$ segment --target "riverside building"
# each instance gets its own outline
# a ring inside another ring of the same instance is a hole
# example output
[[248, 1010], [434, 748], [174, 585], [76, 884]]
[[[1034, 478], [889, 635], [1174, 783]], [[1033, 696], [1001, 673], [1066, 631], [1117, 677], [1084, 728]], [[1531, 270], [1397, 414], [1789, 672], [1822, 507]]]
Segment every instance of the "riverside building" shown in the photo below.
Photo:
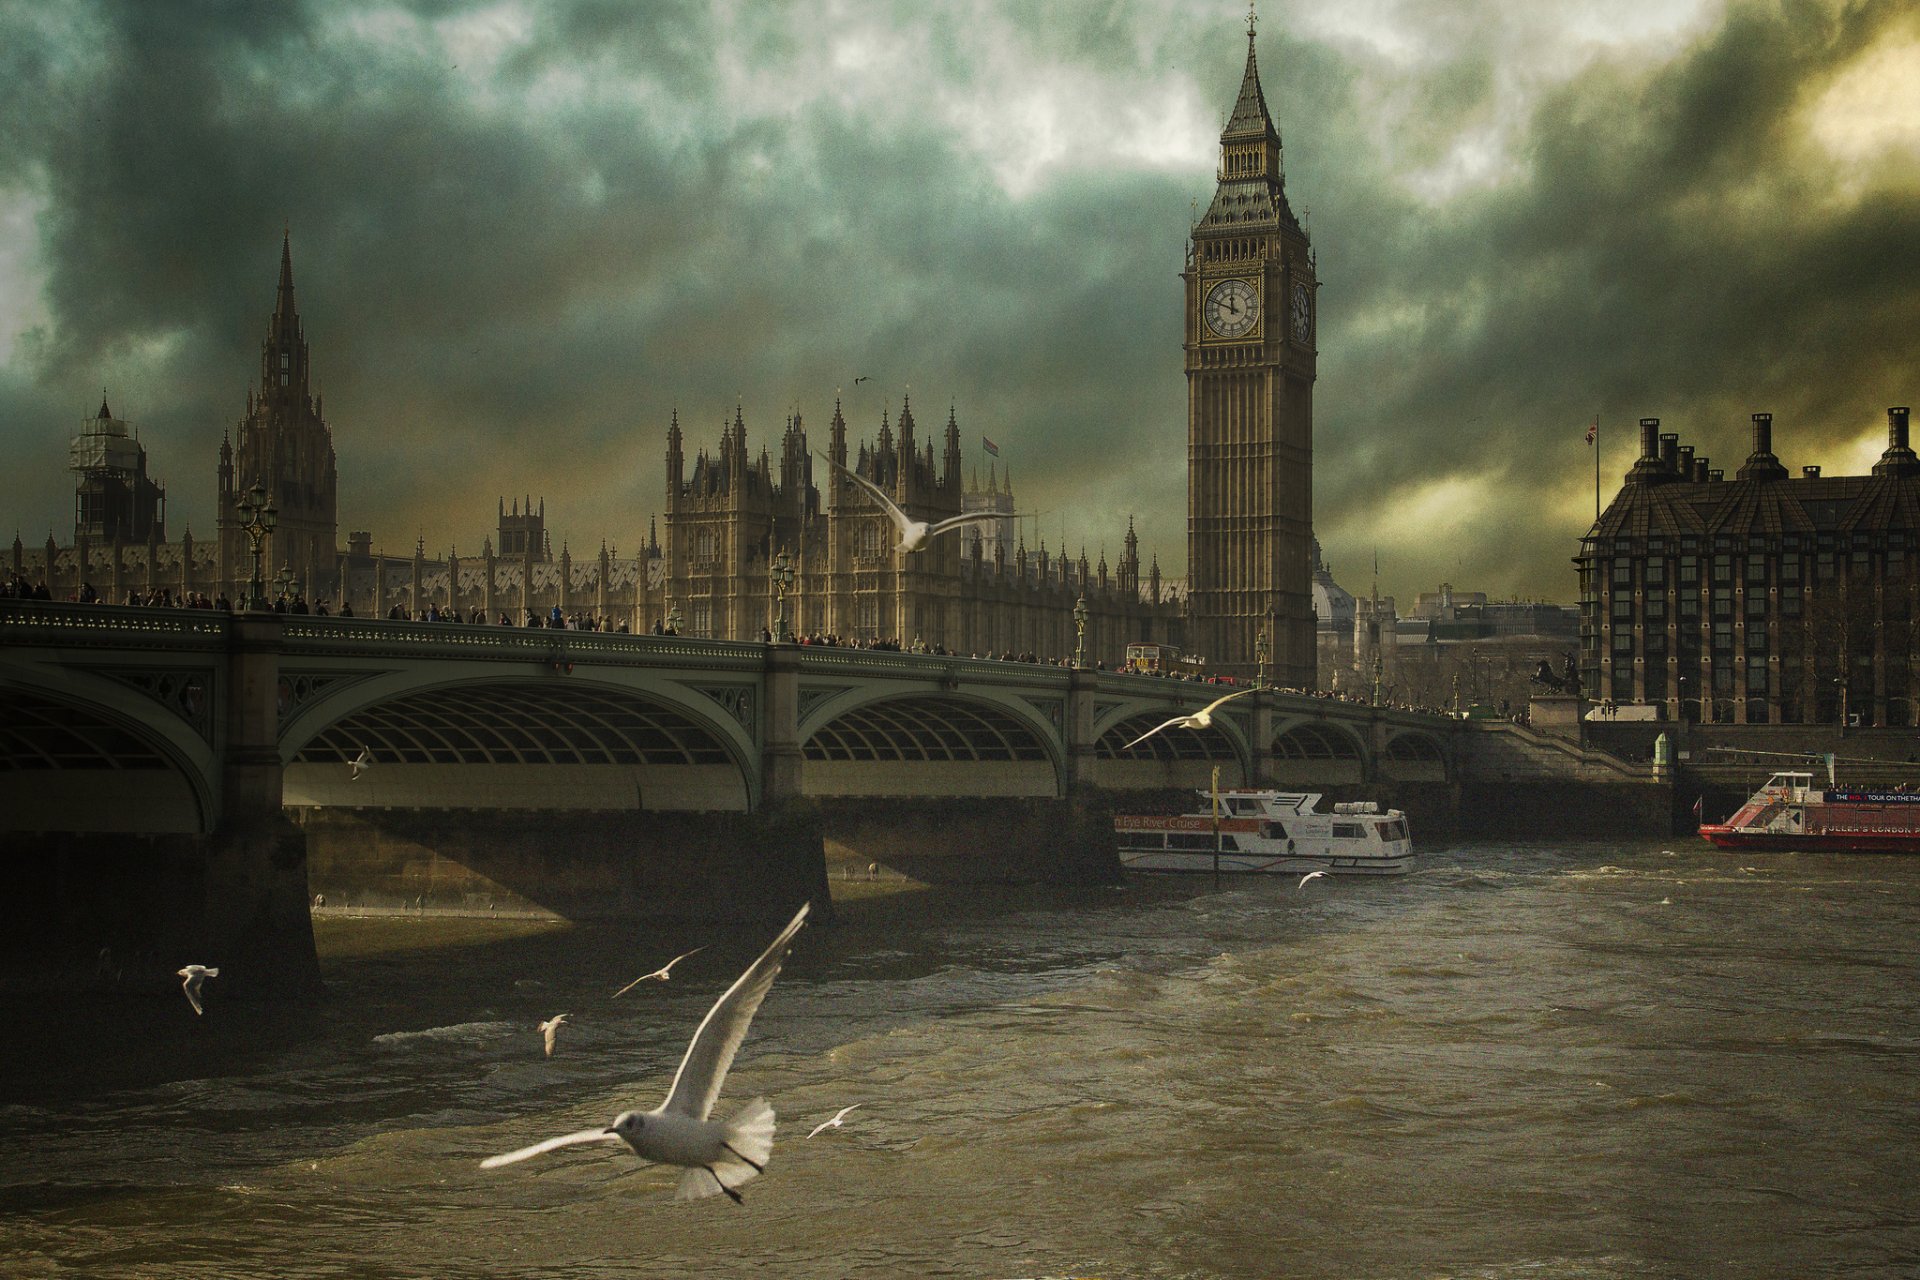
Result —
[[1619, 493], [1582, 541], [1580, 554], [1582, 673], [1585, 695], [1619, 704], [1654, 704], [1669, 719], [1728, 724], [1804, 723], [1915, 726], [1920, 687], [1920, 463], [1909, 443], [1909, 409], [1888, 409], [1888, 445], [1867, 476], [1826, 476], [1814, 465], [1793, 477], [1773, 452], [1771, 414], [1752, 415], [1752, 452], [1730, 479], [1652, 417], [1640, 420], [1640, 452]]

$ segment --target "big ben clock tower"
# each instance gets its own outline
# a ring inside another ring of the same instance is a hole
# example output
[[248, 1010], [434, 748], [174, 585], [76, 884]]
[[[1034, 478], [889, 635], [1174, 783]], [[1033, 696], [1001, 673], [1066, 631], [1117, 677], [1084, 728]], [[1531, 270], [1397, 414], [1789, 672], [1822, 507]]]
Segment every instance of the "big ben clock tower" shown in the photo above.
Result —
[[1269, 115], [1258, 76], [1251, 17], [1245, 75], [1222, 136], [1217, 189], [1209, 208], [1192, 231], [1185, 272], [1185, 366], [1189, 389], [1189, 637], [1217, 673], [1253, 675], [1264, 629], [1270, 677], [1283, 687], [1312, 688], [1316, 674], [1312, 602], [1312, 389], [1316, 374], [1317, 284], [1309, 238], [1285, 198], [1281, 139]]

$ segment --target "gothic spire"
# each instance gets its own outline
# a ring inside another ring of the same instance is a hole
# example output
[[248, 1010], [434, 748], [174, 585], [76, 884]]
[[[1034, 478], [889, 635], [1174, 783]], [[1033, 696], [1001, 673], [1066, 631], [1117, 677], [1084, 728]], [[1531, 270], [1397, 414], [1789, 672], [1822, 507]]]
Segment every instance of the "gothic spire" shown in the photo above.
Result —
[[1243, 79], [1232, 113], [1222, 133], [1222, 139], [1268, 138], [1277, 146], [1280, 140], [1266, 104], [1258, 72], [1255, 45], [1254, 19], [1250, 13], [1248, 28], [1248, 50]]

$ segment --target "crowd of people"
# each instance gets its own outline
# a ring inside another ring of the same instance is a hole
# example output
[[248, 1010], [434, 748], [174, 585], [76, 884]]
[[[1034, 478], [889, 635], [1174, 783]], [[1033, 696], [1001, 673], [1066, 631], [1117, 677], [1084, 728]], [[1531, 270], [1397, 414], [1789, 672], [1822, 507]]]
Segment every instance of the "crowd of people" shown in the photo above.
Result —
[[[629, 624], [589, 612], [567, 612], [556, 604], [544, 612], [529, 606], [518, 623], [510, 612], [501, 611], [492, 619], [478, 605], [465, 612], [433, 602], [415, 614], [397, 603], [384, 616], [390, 621], [531, 627], [620, 634], [630, 633]], [[801, 646], [913, 654], [1072, 668], [1075, 664], [1071, 657], [1046, 657], [1031, 651], [970, 652], [963, 654], [942, 644], [895, 638], [864, 638], [817, 632], [784, 635], [785, 642]], [[176, 593], [162, 587], [151, 592], [130, 592], [124, 603], [130, 606], [232, 610], [234, 606], [223, 593], [211, 597], [199, 592]], [[280, 593], [270, 605], [274, 612], [293, 615], [356, 617], [349, 602], [332, 612], [325, 601], [308, 602], [301, 592]], [[1217, 686], [1239, 687], [1249, 682], [1233, 676], [1211, 675], [1189, 668], [1130, 673]], [[47, 586], [14, 573], [0, 587], [0, 598], [51, 600]], [[1274, 686], [1274, 692], [1370, 706], [1370, 700], [1350, 693]], [[1443, 716], [1455, 714], [1446, 709], [1390, 700], [1378, 704], [1396, 710]], [[89, 584], [83, 584], [73, 603], [106, 603]], [[656, 636], [677, 636], [679, 631], [663, 619], [655, 621], [649, 632]], [[1126, 673], [1126, 667], [1096, 659], [1091, 669]], [[773, 643], [772, 629], [762, 628], [761, 641]], [[1516, 714], [1513, 720], [1524, 724], [1524, 714]]]

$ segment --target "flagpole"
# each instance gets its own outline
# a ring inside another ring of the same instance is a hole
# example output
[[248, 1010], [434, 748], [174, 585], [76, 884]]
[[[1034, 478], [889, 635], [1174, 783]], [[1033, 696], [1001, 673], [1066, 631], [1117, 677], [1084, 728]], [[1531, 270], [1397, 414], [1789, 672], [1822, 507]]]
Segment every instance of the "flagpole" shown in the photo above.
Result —
[[1595, 514], [1594, 519], [1596, 527], [1600, 516], [1600, 462], [1599, 431], [1599, 418], [1596, 413], [1594, 420], [1594, 430], [1595, 506]]

